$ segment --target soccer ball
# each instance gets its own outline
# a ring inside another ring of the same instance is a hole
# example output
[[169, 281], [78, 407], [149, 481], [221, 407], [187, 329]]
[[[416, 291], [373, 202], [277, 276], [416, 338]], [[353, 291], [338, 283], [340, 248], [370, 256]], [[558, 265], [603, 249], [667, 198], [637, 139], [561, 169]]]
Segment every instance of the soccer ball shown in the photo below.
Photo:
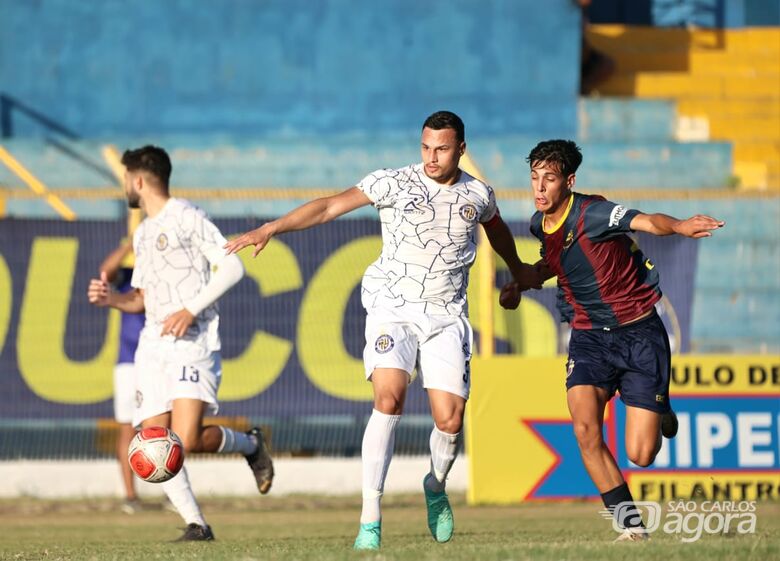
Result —
[[165, 427], [158, 426], [141, 429], [132, 440], [128, 449], [128, 460], [131, 468], [138, 477], [148, 482], [159, 483], [167, 481], [174, 477], [181, 469], [184, 459], [183, 447], [180, 439], [174, 432]]

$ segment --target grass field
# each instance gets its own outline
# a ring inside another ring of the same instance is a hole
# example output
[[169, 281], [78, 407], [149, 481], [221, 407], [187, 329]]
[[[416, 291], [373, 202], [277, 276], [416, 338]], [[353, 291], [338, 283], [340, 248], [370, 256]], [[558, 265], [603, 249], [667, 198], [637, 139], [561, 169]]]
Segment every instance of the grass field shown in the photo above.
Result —
[[261, 497], [246, 499], [212, 499], [202, 501], [203, 510], [217, 537], [212, 543], [168, 543], [179, 535], [182, 524], [178, 516], [158, 508], [129, 516], [118, 511], [118, 502], [109, 500], [73, 501], [50, 501], [22, 499], [0, 501], [0, 559], [5, 560], [163, 560], [167, 559], [250, 560], [319, 560], [354, 559], [377, 560], [559, 560], [564, 559], [633, 560], [653, 559], [674, 560], [713, 560], [780, 559], [780, 503], [759, 504], [756, 535], [705, 535], [700, 541], [684, 544], [678, 537], [657, 533], [649, 543], [610, 543], [616, 535], [608, 522], [599, 518], [597, 503], [536, 504], [507, 507], [467, 507], [462, 496], [453, 497], [457, 533], [449, 544], [435, 544], [427, 530], [422, 496], [389, 496], [384, 500], [383, 547], [380, 553], [351, 551], [359, 514], [359, 498]]

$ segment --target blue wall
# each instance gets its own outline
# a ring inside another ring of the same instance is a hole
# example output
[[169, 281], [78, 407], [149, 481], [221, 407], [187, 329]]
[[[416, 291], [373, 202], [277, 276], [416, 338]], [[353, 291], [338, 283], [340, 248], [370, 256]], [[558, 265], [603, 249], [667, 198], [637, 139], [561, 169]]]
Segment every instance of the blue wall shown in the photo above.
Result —
[[573, 135], [576, 129], [575, 101], [578, 84], [580, 13], [570, 0], [547, 0], [543, 11], [534, 0], [249, 0], [134, 2], [123, 0], [39, 0], [34, 2], [0, 1], [0, 94], [4, 94], [3, 137], [45, 133], [38, 120], [29, 118], [26, 107], [78, 137], [171, 133], [226, 132], [237, 134], [406, 130], [419, 127], [426, 115], [445, 107], [461, 114], [471, 133], [521, 133]]

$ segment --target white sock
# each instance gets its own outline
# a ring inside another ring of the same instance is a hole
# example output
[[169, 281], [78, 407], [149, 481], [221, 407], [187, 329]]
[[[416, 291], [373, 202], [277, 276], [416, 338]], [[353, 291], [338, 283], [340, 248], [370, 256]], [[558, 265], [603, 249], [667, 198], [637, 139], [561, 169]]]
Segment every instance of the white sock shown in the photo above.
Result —
[[182, 467], [181, 471], [171, 479], [160, 484], [170, 500], [184, 520], [186, 524], [195, 523], [202, 526], [206, 526], [206, 523], [199, 506], [192, 491], [187, 475], [186, 468]]
[[441, 431], [434, 425], [430, 438], [431, 460], [431, 472], [432, 477], [427, 478], [426, 482], [426, 486], [430, 491], [441, 492], [445, 489], [446, 478], [453, 464], [457, 454], [458, 440], [461, 433], [451, 434]]
[[360, 520], [361, 524], [379, 521], [381, 517], [380, 504], [386, 477], [394, 449], [395, 431], [401, 415], [387, 415], [374, 409], [368, 422], [364, 434], [362, 444], [362, 461], [363, 483], [362, 491], [363, 505]]
[[253, 436], [242, 432], [238, 432], [228, 428], [220, 426], [219, 428], [222, 432], [223, 436], [221, 444], [217, 451], [218, 454], [229, 454], [238, 452], [245, 456], [254, 453], [258, 447], [257, 439]]

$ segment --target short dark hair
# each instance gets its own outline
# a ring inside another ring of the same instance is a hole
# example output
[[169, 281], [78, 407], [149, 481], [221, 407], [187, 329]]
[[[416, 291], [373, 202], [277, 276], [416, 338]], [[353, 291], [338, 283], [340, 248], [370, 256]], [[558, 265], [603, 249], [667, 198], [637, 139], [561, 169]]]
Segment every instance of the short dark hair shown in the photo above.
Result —
[[125, 151], [121, 160], [127, 170], [132, 172], [140, 170], [147, 172], [158, 178], [162, 185], [167, 188], [172, 170], [171, 161], [166, 151], [159, 147], [148, 145], [137, 149]]
[[465, 139], [465, 129], [464, 124], [459, 116], [449, 111], [437, 111], [429, 116], [425, 121], [423, 125], [423, 129], [427, 127], [436, 130], [440, 130], [449, 128], [455, 130], [458, 142], [463, 142]]
[[531, 151], [526, 160], [530, 165], [532, 169], [535, 165], [543, 162], [556, 165], [560, 173], [565, 177], [576, 172], [582, 161], [582, 156], [581, 151], [574, 141], [568, 140], [557, 139], [553, 140], [549, 140], [538, 143]]

